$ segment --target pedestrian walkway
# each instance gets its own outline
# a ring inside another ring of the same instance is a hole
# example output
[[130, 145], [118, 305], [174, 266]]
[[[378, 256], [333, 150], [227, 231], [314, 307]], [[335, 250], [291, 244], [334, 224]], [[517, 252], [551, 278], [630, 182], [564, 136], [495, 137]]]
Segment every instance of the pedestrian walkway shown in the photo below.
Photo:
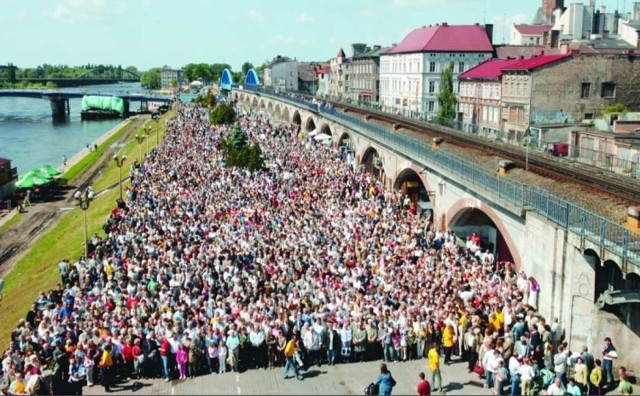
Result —
[[[332, 366], [312, 367], [306, 372], [302, 372], [305, 378], [302, 382], [290, 377], [287, 381], [282, 379], [282, 368], [262, 370], [250, 370], [240, 374], [232, 373], [206, 375], [189, 380], [166, 382], [160, 379], [154, 380], [142, 380], [134, 387], [135, 381], [130, 381], [119, 388], [115, 388], [114, 394], [127, 395], [131, 394], [182, 395], [190, 394], [197, 395], [277, 395], [361, 395], [365, 386], [376, 379], [381, 361], [361, 363], [343, 364]], [[492, 390], [484, 389], [476, 374], [467, 374], [465, 363], [457, 363], [442, 368], [445, 395], [492, 395]], [[416, 393], [419, 372], [424, 371], [429, 376], [425, 366], [427, 360], [416, 360], [389, 364], [389, 368], [397, 382], [397, 386], [393, 390], [393, 395], [411, 395]], [[84, 388], [84, 395], [97, 395], [103, 393], [103, 387]]]

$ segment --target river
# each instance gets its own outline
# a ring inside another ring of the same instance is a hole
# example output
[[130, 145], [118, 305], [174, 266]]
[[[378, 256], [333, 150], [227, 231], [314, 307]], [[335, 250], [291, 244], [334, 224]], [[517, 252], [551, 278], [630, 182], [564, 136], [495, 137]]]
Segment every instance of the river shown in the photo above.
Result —
[[[66, 121], [53, 121], [49, 101], [41, 99], [6, 97], [0, 97], [0, 158], [11, 159], [13, 168], [17, 166], [20, 175], [45, 164], [49, 164], [55, 167], [61, 165], [63, 156], [70, 158], [81, 150], [86, 150], [86, 146], [118, 124], [122, 119], [94, 121], [84, 121], [80, 120], [81, 99], [70, 99], [70, 114]], [[115, 84], [113, 85], [85, 86], [78, 89], [103, 93], [113, 93], [126, 91], [133, 92], [143, 92], [139, 84]], [[140, 104], [136, 102], [131, 102], [131, 111], [136, 110]]]

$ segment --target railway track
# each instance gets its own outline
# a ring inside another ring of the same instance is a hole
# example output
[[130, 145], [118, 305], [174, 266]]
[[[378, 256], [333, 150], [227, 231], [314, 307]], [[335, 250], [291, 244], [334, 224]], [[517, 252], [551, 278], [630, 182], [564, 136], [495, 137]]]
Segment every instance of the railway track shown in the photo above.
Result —
[[596, 190], [615, 198], [625, 204], [640, 205], [640, 183], [634, 179], [609, 173], [598, 168], [530, 151], [527, 158], [526, 149], [512, 145], [481, 138], [468, 133], [458, 131], [454, 129], [412, 120], [377, 111], [370, 111], [359, 107], [337, 102], [328, 101], [334, 108], [361, 115], [368, 115], [371, 119], [390, 124], [396, 127], [417, 132], [428, 137], [441, 137], [458, 146], [478, 150], [489, 155], [494, 155], [513, 162], [516, 166], [524, 169], [528, 165], [528, 169], [533, 172], [562, 182], [570, 182], [579, 184], [590, 189]]

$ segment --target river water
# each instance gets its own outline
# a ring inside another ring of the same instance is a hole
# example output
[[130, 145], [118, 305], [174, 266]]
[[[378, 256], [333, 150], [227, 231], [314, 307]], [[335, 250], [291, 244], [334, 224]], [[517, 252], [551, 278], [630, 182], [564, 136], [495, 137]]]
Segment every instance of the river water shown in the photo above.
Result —
[[[82, 150], [86, 150], [86, 146], [118, 124], [122, 119], [94, 121], [84, 121], [80, 120], [81, 99], [70, 99], [70, 114], [66, 121], [52, 121], [50, 102], [44, 99], [0, 97], [0, 158], [11, 159], [13, 168], [17, 166], [19, 175], [46, 164], [56, 167], [61, 166], [64, 154], [68, 159]], [[140, 84], [116, 84], [112, 85], [86, 86], [70, 90], [85, 90], [89, 92], [111, 93], [124, 92], [142, 92]], [[131, 112], [138, 108], [138, 102], [131, 102]]]

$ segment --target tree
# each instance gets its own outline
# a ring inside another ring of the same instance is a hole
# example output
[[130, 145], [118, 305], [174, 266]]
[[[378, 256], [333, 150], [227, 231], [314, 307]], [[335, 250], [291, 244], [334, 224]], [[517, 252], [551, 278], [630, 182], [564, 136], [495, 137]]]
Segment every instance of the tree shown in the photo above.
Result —
[[210, 119], [210, 123], [214, 125], [220, 125], [224, 124], [226, 125], [230, 124], [236, 120], [236, 113], [234, 109], [232, 104], [228, 103], [222, 103], [212, 110], [209, 117]]
[[605, 116], [610, 114], [613, 113], [620, 113], [624, 114], [628, 111], [624, 104], [620, 103], [616, 103], [605, 107], [603, 112]]
[[232, 131], [232, 133], [230, 139], [234, 149], [241, 149], [247, 146], [247, 139], [245, 135], [238, 122], [236, 122]]
[[161, 77], [159, 68], [154, 68], [142, 73], [140, 77], [140, 83], [143, 88], [152, 89], [159, 89], [161, 86]]
[[456, 108], [457, 100], [453, 88], [453, 67], [451, 64], [441, 72], [440, 81], [440, 90], [437, 96], [437, 99], [439, 104], [438, 117], [446, 119], [455, 119], [456, 115]]
[[212, 81], [219, 81], [221, 77], [222, 73], [225, 68], [227, 68], [231, 71], [231, 66], [225, 63], [218, 63], [210, 65], [210, 69], [212, 73]]
[[245, 62], [244, 64], [243, 62], [242, 68], [241, 66], [243, 76], [244, 75], [246, 75], [249, 70], [253, 68], [254, 68], [253, 64], [249, 62]]
[[246, 75], [241, 72], [232, 72], [232, 77], [233, 81], [239, 84], [242, 84], [244, 81], [244, 76]]
[[134, 74], [139, 74], [138, 69], [134, 66], [128, 66], [124, 69], [127, 71]]

